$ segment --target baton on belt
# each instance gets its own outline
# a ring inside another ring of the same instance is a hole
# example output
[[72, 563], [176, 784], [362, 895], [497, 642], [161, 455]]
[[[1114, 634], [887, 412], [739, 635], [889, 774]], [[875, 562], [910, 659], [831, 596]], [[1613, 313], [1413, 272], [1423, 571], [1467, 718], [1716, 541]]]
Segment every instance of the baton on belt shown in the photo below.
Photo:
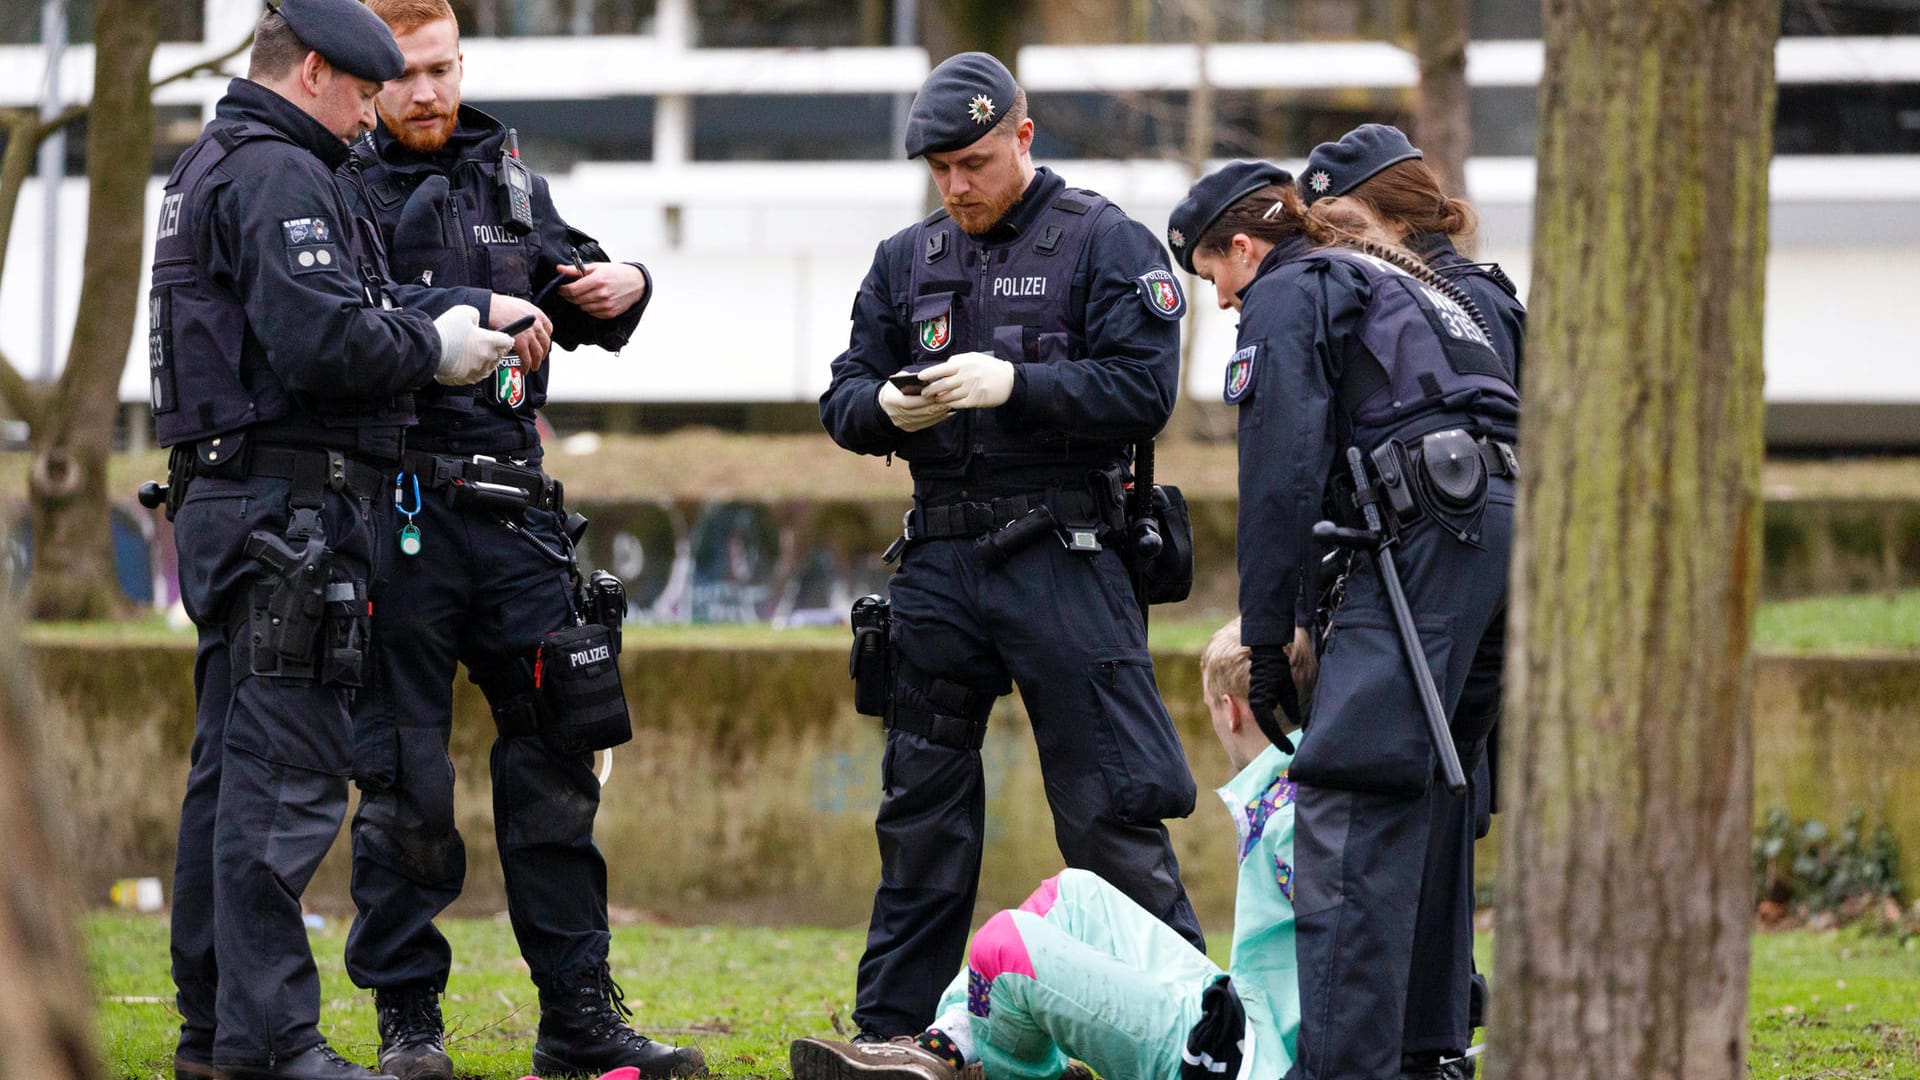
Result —
[[1366, 529], [1343, 528], [1330, 521], [1319, 521], [1313, 528], [1313, 537], [1323, 542], [1369, 551], [1385, 584], [1402, 651], [1413, 674], [1424, 711], [1428, 733], [1439, 760], [1448, 792], [1457, 796], [1465, 791], [1466, 781], [1445, 714], [1389, 547], [1394, 540], [1384, 530], [1376, 489], [1369, 482], [1362, 453], [1357, 447], [1348, 447], [1347, 458], [1356, 490], [1355, 501], [1365, 517]]
[[1131, 545], [1134, 556], [1126, 561], [1131, 569], [1130, 577], [1142, 621], [1143, 630], [1147, 627], [1149, 611], [1147, 568], [1163, 549], [1165, 542], [1154, 514], [1155, 458], [1155, 443], [1151, 437], [1134, 445], [1134, 478], [1132, 489], [1123, 500], [1127, 523], [1126, 543]]

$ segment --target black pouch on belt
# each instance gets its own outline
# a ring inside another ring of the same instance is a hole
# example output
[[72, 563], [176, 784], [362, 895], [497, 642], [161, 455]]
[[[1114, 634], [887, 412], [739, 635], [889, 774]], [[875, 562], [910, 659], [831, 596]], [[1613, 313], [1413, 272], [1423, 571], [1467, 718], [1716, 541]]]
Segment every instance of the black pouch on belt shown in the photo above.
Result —
[[566, 755], [610, 748], [632, 739], [632, 729], [617, 662], [618, 651], [611, 630], [597, 622], [550, 632], [541, 644], [535, 666], [535, 685], [546, 697], [550, 711], [541, 733], [555, 750]]
[[1487, 472], [1477, 441], [1464, 430], [1451, 429], [1425, 435], [1420, 442], [1418, 457], [1418, 473], [1423, 481], [1424, 494], [1440, 510], [1459, 514], [1475, 513], [1484, 502], [1487, 489]]
[[851, 610], [851, 626], [854, 638], [850, 654], [850, 675], [854, 683], [855, 711], [862, 715], [885, 718], [893, 680], [890, 638], [891, 611], [889, 602], [877, 595], [867, 595], [855, 601]]
[[1192, 528], [1187, 503], [1179, 488], [1171, 485], [1154, 485], [1153, 490], [1153, 513], [1158, 523], [1162, 545], [1160, 551], [1141, 568], [1147, 584], [1146, 595], [1149, 603], [1154, 605], [1181, 602], [1189, 597], [1194, 579], [1194, 554]]

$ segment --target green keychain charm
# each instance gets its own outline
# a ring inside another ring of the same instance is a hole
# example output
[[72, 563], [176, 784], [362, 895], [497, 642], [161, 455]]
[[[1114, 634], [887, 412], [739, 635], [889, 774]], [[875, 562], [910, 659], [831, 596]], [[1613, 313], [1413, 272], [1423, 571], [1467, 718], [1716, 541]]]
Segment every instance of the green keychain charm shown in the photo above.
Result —
[[421, 533], [412, 520], [422, 510], [422, 504], [417, 474], [413, 475], [413, 505], [411, 510], [407, 509], [402, 494], [402, 486], [407, 474], [397, 473], [394, 499], [397, 511], [407, 519], [399, 533], [398, 545], [402, 554], [409, 557], [418, 555], [422, 549]]

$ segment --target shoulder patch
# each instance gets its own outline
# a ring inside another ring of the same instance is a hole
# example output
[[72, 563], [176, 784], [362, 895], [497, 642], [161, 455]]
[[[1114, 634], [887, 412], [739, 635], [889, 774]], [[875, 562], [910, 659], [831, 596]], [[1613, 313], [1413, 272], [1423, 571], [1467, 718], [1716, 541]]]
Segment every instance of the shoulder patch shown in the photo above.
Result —
[[1136, 278], [1136, 288], [1149, 311], [1163, 320], [1176, 321], [1186, 313], [1186, 302], [1177, 280], [1169, 270], [1155, 269]]
[[334, 239], [332, 230], [326, 219], [321, 217], [305, 217], [281, 221], [281, 226], [285, 243], [289, 247], [311, 243], [327, 243]]
[[1260, 343], [1240, 348], [1226, 368], [1223, 396], [1225, 403], [1232, 405], [1241, 403], [1252, 395], [1258, 361], [1262, 348]]

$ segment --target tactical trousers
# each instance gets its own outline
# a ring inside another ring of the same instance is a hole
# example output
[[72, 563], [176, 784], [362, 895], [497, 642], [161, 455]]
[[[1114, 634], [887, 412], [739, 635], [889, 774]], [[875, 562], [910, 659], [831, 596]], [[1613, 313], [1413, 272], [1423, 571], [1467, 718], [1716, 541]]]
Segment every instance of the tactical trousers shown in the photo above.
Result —
[[[1361, 560], [1322, 660], [1313, 721], [1302, 738], [1294, 775], [1299, 781], [1295, 840], [1297, 937], [1303, 1010], [1296, 1065], [1287, 1075], [1298, 1080], [1380, 1080], [1399, 1076], [1402, 1053], [1459, 1051], [1468, 1046], [1473, 904], [1471, 856], [1476, 817], [1472, 790], [1456, 798], [1437, 783], [1417, 699], [1372, 560]], [[1462, 543], [1425, 520], [1411, 527], [1395, 549], [1407, 595], [1466, 770], [1472, 775], [1497, 707], [1512, 519], [1511, 484], [1495, 478], [1479, 546]], [[1310, 747], [1317, 740], [1350, 756], [1351, 776], [1402, 776], [1423, 767], [1430, 783], [1417, 792], [1309, 777]], [[1460, 707], [1463, 700], [1495, 703], [1492, 710]]]
[[[414, 520], [423, 548], [417, 556], [392, 555], [375, 612], [381, 683], [355, 710], [355, 775], [364, 792], [352, 824], [354, 921], [346, 947], [347, 971], [357, 986], [376, 989], [423, 985], [444, 991], [452, 950], [432, 922], [462, 891], [467, 859], [454, 814], [454, 767], [448, 754], [456, 663], [463, 663], [496, 708], [530, 689], [530, 667], [521, 666], [544, 634], [571, 624], [568, 574], [488, 511], [453, 509], [444, 492], [427, 492]], [[606, 863], [591, 837], [600, 794], [590, 754], [558, 755], [536, 733], [495, 738], [490, 756], [495, 835], [505, 879], [510, 922], [535, 981], [597, 965], [608, 956]], [[521, 525], [553, 550], [563, 546], [551, 513], [529, 508]]]
[[[245, 538], [256, 529], [281, 537], [288, 521], [288, 483], [271, 479], [231, 480], [201, 477], [195, 481], [174, 522], [183, 600], [200, 631], [195, 671], [196, 727], [176, 861], [171, 943], [172, 965], [181, 1017], [180, 1055], [225, 1067], [270, 1065], [318, 1044], [319, 985], [302, 918], [300, 896], [336, 836], [345, 814], [351, 726], [348, 691], [309, 680], [253, 675], [244, 626], [229, 634], [229, 611], [246, 597], [262, 569], [242, 553]], [[365, 580], [373, 542], [370, 503], [364, 498], [329, 492], [324, 498], [323, 523], [336, 565]]]
[[[910, 547], [890, 585], [896, 653], [912, 670], [995, 696], [1017, 684], [1032, 722], [1058, 845], [1067, 865], [1096, 872], [1193, 944], [1205, 948], [1162, 819], [1191, 814], [1196, 790], [1184, 753], [1155, 687], [1141, 619], [1118, 553], [1074, 554], [1050, 539], [1028, 547], [996, 571], [984, 568], [969, 539], [925, 541]], [[916, 1033], [931, 1021], [941, 990], [961, 963], [974, 907], [984, 834], [985, 791], [980, 752], [896, 729], [889, 731], [883, 765], [883, 796], [876, 823], [882, 867], [858, 982], [854, 1019], [864, 1032], [882, 1036]], [[895, 684], [896, 702], [939, 711], [911, 673]]]

